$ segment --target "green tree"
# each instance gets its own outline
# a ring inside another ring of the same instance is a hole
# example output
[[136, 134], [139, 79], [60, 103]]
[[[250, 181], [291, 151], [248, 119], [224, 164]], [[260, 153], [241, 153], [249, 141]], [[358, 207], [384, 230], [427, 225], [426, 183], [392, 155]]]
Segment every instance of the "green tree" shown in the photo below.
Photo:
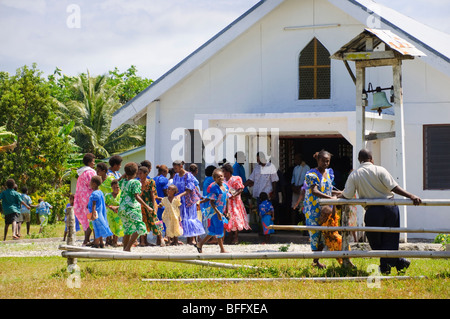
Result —
[[75, 124], [71, 134], [75, 138], [75, 142], [81, 149], [82, 153], [91, 152], [99, 158], [104, 158], [108, 157], [112, 154], [122, 152], [135, 147], [145, 144], [145, 127], [134, 125], [124, 125], [115, 130], [110, 133], [110, 125], [113, 113], [122, 106], [117, 97], [116, 91], [120, 83], [115, 86], [107, 83], [108, 78], [105, 74], [93, 77], [88, 74], [80, 74], [77, 79], [70, 88], [72, 99], [64, 103], [60, 103], [61, 115], [63, 117], [74, 120]]
[[52, 75], [48, 75], [48, 85], [50, 90], [50, 94], [61, 103], [66, 103], [71, 100], [77, 98], [73, 89], [72, 90], [73, 85], [77, 82], [77, 77], [73, 76], [69, 76], [62, 74], [61, 70], [57, 67]]
[[137, 75], [137, 68], [133, 65], [124, 72], [120, 72], [117, 66], [113, 71], [109, 71], [109, 76], [107, 82], [109, 86], [116, 88], [118, 97], [121, 104], [125, 104], [153, 83], [153, 80], [141, 77]]
[[14, 178], [19, 187], [27, 185], [31, 192], [58, 187], [62, 184], [62, 177], [64, 173], [64, 164], [69, 152], [69, 138], [64, 135], [58, 135], [62, 122], [56, 114], [58, 110], [58, 105], [50, 95], [50, 90], [40, 71], [36, 67], [35, 63], [31, 67], [25, 66], [17, 70], [15, 75], [11, 76], [3, 71], [0, 75], [0, 126], [4, 126], [7, 131], [15, 134], [17, 144], [14, 150], [0, 153], [0, 181], [3, 186], [7, 178]]

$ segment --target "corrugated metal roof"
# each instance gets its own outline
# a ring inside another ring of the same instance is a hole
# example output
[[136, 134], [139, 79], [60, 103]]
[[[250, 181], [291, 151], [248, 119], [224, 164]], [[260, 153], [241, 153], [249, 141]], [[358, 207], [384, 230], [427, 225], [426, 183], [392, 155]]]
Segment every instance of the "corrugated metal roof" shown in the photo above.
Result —
[[[343, 59], [345, 53], [364, 52], [368, 50], [366, 47], [368, 38], [372, 38], [372, 48], [378, 47], [381, 43], [385, 43], [390, 48], [403, 56], [426, 56], [426, 54], [419, 50], [409, 42], [388, 30], [370, 29], [366, 28], [366, 29], [342, 47], [334, 54], [332, 56], [333, 59]], [[361, 58], [365, 59], [366, 57]]]
[[414, 46], [410, 43], [404, 39], [396, 35], [389, 30], [370, 29], [366, 28], [365, 30], [373, 34], [386, 44], [392, 49], [395, 50], [403, 55], [418, 56], [426, 56], [426, 54], [419, 50]]

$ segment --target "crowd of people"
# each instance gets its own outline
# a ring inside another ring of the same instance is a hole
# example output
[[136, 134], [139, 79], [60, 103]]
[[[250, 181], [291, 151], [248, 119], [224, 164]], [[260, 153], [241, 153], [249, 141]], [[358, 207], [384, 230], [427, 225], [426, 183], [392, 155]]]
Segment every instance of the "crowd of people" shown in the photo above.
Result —
[[[123, 176], [119, 171], [122, 166], [122, 158], [118, 155], [110, 157], [108, 165], [103, 162], [95, 163], [95, 155], [88, 153], [83, 157], [84, 166], [79, 169], [75, 195], [71, 195], [68, 207], [72, 207], [75, 215], [76, 231], [84, 230], [83, 245], [102, 248], [106, 245], [121, 246], [126, 251], [137, 245], [142, 246], [153, 245], [146, 240], [149, 233], [157, 238], [156, 245], [183, 245], [178, 237], [186, 237], [186, 244], [194, 245], [200, 254], [205, 243], [218, 243], [221, 252], [226, 252], [223, 239], [227, 233], [232, 244], [238, 244], [238, 232], [251, 229], [247, 214], [255, 201], [265, 243], [269, 241], [276, 213], [278, 171], [262, 152], [257, 153], [257, 164], [247, 179], [244, 167], [245, 153], [236, 152], [234, 165], [224, 162], [219, 167], [207, 166], [201, 193], [197, 177], [198, 167], [192, 163], [187, 170], [183, 161], [175, 160], [170, 170], [166, 165], [157, 165], [158, 175], [153, 178], [148, 177], [153, 167], [149, 160], [138, 163], [130, 162], [125, 164]], [[295, 159], [296, 166], [293, 171], [291, 183], [293, 195], [291, 209], [300, 208], [307, 226], [339, 226], [340, 210], [335, 206], [320, 206], [318, 198], [355, 198], [357, 193], [360, 198], [392, 198], [395, 193], [413, 200], [415, 205], [421, 204], [420, 198], [402, 189], [385, 169], [373, 164], [372, 154], [367, 150], [360, 150], [358, 159], [361, 166], [350, 174], [343, 191], [337, 189], [334, 182], [335, 176], [330, 166], [332, 154], [324, 150], [313, 155], [318, 165], [311, 169], [298, 154]], [[41, 230], [47, 223], [51, 205], [40, 199], [38, 205], [33, 206], [25, 188], [19, 194], [14, 180], [9, 179], [6, 183], [7, 189], [0, 193], [5, 221], [5, 239], [8, 227], [12, 225], [13, 239], [20, 238], [20, 222], [26, 222], [29, 229], [29, 210], [35, 206], [41, 222]], [[370, 206], [365, 213], [366, 226], [399, 227], [399, 214], [397, 206]], [[326, 247], [330, 250], [342, 250], [342, 236], [336, 231], [309, 231], [311, 251], [321, 251]], [[399, 250], [399, 234], [367, 233], [370, 246], [374, 249]], [[399, 270], [407, 268], [410, 264], [406, 259], [380, 258], [380, 267], [383, 273], [389, 273], [392, 266]], [[356, 212], [353, 208], [350, 218], [351, 226], [356, 226]], [[313, 265], [322, 268], [327, 267], [315, 258]]]
[[[179, 245], [185, 244], [178, 237], [186, 237], [186, 244], [193, 245], [201, 252], [203, 244], [210, 242], [219, 244], [221, 252], [226, 252], [222, 242], [227, 232], [233, 237], [232, 243], [237, 244], [237, 232], [250, 229], [246, 210], [241, 197], [244, 187], [241, 177], [233, 174], [234, 170], [232, 164], [226, 163], [219, 168], [210, 165], [206, 170], [207, 177], [204, 182], [202, 194], [197, 177], [198, 167], [192, 163], [187, 170], [183, 161], [175, 160], [170, 170], [166, 165], [157, 165], [158, 175], [153, 178], [148, 177], [153, 167], [149, 160], [140, 163], [130, 162], [124, 165], [123, 176], [119, 171], [122, 166], [122, 158], [117, 155], [109, 159], [109, 167], [103, 162], [95, 164], [95, 156], [89, 153], [83, 157], [84, 166], [78, 169], [78, 176], [75, 193], [69, 206], [73, 206], [77, 229], [85, 231], [83, 245], [102, 248], [106, 245], [118, 246], [122, 245], [125, 251], [130, 251], [133, 246], [145, 246], [152, 245], [147, 239], [147, 235], [151, 233], [156, 239], [156, 246]], [[93, 234], [94, 241], [90, 241]]]
[[18, 240], [22, 236], [21, 232], [22, 224], [25, 222], [28, 236], [30, 234], [31, 218], [31, 209], [32, 207], [36, 209], [36, 213], [40, 222], [40, 228], [39, 233], [41, 233], [48, 222], [49, 216], [51, 213], [52, 206], [41, 198], [38, 199], [38, 203], [35, 205], [32, 204], [32, 200], [28, 194], [28, 188], [25, 186], [21, 188], [22, 193], [18, 193], [18, 187], [14, 179], [8, 179], [5, 184], [6, 190], [0, 193], [0, 201], [2, 201], [2, 213], [4, 216], [5, 223], [4, 232], [4, 240], [6, 240], [9, 227], [11, 224], [12, 234], [12, 240]]

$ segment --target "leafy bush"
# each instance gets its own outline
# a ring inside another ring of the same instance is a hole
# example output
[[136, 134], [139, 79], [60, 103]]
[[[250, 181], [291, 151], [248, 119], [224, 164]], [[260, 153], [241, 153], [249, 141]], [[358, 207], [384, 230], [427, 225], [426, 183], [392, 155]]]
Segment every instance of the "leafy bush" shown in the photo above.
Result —
[[434, 242], [435, 243], [439, 243], [443, 245], [450, 244], [450, 235], [448, 234], [439, 234], [435, 237]]

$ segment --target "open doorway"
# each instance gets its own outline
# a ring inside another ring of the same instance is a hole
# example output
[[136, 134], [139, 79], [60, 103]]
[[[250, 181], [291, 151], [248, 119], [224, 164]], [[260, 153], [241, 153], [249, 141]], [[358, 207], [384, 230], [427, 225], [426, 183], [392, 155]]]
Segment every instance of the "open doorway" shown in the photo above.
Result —
[[333, 170], [335, 174], [335, 187], [340, 190], [344, 189], [345, 183], [352, 168], [353, 150], [353, 146], [344, 138], [340, 135], [302, 135], [300, 136], [280, 136], [279, 141], [279, 173], [280, 179], [278, 191], [283, 194], [283, 199], [279, 207], [278, 217], [275, 221], [276, 224], [296, 225], [303, 220], [302, 215], [291, 210], [292, 193], [291, 181], [295, 164], [294, 162], [295, 154], [300, 153], [303, 160], [312, 168], [317, 166], [316, 160], [313, 158], [313, 154], [323, 149], [331, 153], [332, 157], [330, 166]]

